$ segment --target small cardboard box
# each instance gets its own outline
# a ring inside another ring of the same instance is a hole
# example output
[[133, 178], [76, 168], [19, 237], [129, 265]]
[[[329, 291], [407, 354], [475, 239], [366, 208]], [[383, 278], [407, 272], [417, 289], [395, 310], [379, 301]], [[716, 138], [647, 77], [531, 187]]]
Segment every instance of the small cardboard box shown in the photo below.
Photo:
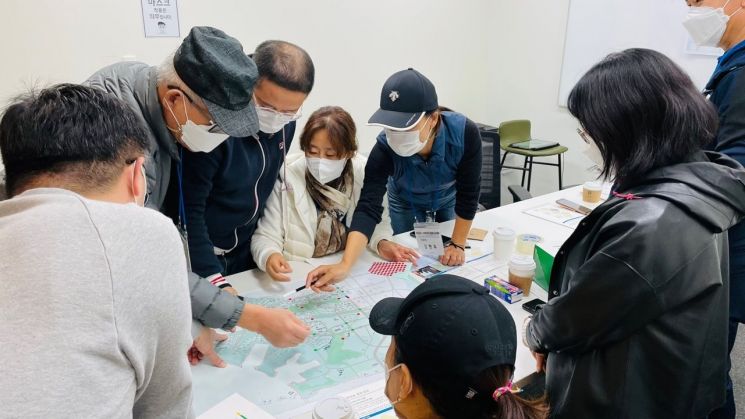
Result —
[[504, 301], [510, 304], [520, 301], [523, 297], [523, 290], [496, 276], [492, 276], [484, 279], [484, 285], [490, 292], [492, 294]]

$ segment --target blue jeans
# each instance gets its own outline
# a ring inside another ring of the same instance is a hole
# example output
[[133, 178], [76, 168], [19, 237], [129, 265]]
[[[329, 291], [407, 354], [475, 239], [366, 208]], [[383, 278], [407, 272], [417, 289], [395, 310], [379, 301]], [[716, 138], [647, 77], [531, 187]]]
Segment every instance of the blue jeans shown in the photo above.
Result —
[[[432, 210], [432, 202], [428, 200], [424, 201], [414, 202], [412, 211], [412, 204], [405, 194], [399, 195], [389, 191], [388, 196], [391, 223], [394, 235], [413, 230], [413, 226], [415, 222], [422, 222], [426, 221], [426, 213]], [[435, 221], [440, 222], [449, 221], [455, 219], [455, 194], [441, 198], [435, 204], [436, 208]]]

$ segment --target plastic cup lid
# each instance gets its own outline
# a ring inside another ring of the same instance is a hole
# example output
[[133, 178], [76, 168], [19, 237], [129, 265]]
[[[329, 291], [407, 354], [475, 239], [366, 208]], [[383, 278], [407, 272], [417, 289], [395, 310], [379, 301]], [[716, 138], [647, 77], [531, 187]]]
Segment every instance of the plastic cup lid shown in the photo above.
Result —
[[510, 239], [514, 238], [516, 234], [514, 230], [506, 227], [496, 227], [493, 233], [495, 237], [502, 239]]
[[317, 404], [314, 409], [313, 417], [317, 419], [350, 419], [354, 418], [354, 412], [349, 402], [342, 398], [332, 398], [321, 401]]
[[586, 189], [591, 190], [602, 190], [602, 184], [599, 182], [593, 181], [589, 181], [584, 183], [583, 187]]
[[509, 264], [511, 268], [522, 270], [527, 270], [536, 269], [536, 264], [532, 257], [522, 255], [514, 255], [510, 260]]
[[532, 234], [521, 234], [518, 238], [519, 241], [523, 241], [530, 242], [538, 243], [542, 242], [542, 238], [540, 236]]

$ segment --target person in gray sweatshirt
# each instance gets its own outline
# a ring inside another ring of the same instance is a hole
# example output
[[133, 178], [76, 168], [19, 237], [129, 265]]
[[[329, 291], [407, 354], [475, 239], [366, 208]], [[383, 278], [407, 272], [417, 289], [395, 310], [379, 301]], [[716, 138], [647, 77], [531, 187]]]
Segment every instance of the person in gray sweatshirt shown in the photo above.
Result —
[[0, 364], [0, 416], [32, 418], [42, 417], [171, 418], [193, 417], [191, 375], [186, 355], [192, 343], [190, 304], [186, 262], [179, 234], [169, 219], [154, 210], [142, 208], [148, 196], [143, 166], [149, 145], [144, 129], [131, 109], [120, 100], [97, 89], [64, 83], [19, 99], [8, 108], [0, 121], [0, 151], [4, 163], [8, 200], [0, 202], [0, 343], [5, 361]]

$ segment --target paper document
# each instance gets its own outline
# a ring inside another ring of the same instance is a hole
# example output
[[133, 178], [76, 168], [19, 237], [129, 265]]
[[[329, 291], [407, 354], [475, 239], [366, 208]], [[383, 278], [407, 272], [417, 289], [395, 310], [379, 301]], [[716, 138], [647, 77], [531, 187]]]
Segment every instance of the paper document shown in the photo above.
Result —
[[272, 419], [273, 416], [262, 410], [249, 401], [237, 394], [233, 394], [198, 417], [198, 419]]
[[385, 380], [380, 380], [339, 395], [350, 403], [355, 413], [355, 417], [362, 419], [395, 419], [397, 418], [389, 401], [385, 395]]
[[499, 262], [495, 260], [491, 254], [479, 259], [468, 263], [449, 272], [451, 274], [460, 276], [482, 284], [484, 279], [506, 269], [506, 262]]
[[545, 220], [554, 223], [573, 229], [575, 228], [584, 217], [582, 214], [563, 208], [557, 204], [553, 203], [549, 203], [523, 211], [526, 214], [534, 216]]

